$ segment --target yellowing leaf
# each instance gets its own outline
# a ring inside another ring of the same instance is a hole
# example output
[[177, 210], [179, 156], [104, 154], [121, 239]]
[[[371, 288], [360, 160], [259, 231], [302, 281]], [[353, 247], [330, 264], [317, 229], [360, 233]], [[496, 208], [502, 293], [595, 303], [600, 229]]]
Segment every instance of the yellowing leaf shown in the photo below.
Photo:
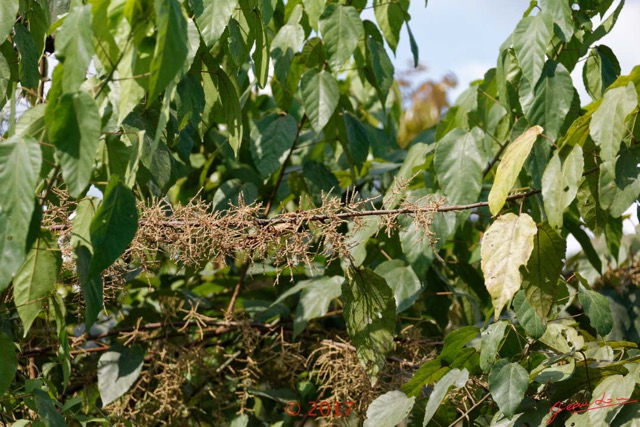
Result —
[[489, 207], [492, 215], [498, 214], [502, 208], [506, 200], [508, 193], [515, 183], [525, 161], [530, 152], [533, 145], [537, 138], [543, 131], [542, 126], [533, 126], [519, 136], [508, 146], [500, 163], [497, 169], [495, 179], [488, 198]]
[[520, 288], [523, 281], [519, 270], [521, 266], [526, 265], [534, 246], [534, 237], [537, 232], [536, 224], [530, 216], [526, 214], [517, 215], [509, 213], [498, 218], [489, 228], [482, 239], [481, 248], [481, 266], [485, 279], [485, 285], [492, 298], [496, 320], [505, 305], [509, 302]]

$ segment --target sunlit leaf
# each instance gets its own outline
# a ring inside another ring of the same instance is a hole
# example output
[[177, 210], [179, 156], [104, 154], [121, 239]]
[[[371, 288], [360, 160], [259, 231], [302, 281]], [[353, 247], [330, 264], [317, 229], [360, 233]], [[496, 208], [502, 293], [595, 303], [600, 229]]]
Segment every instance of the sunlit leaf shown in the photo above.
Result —
[[319, 134], [326, 125], [333, 114], [338, 104], [339, 98], [339, 90], [337, 82], [329, 72], [312, 69], [303, 75], [300, 84], [300, 88], [306, 112], [315, 131]]
[[373, 7], [376, 20], [385, 39], [393, 52], [395, 52], [399, 41], [400, 30], [405, 21], [409, 20], [409, 0], [374, 0]]
[[9, 34], [15, 22], [19, 7], [19, 1], [9, 0], [11, 1], [6, 1], [0, 2], [0, 41], [4, 41]]
[[329, 4], [325, 9], [319, 21], [319, 29], [324, 41], [325, 46], [329, 59], [329, 63], [334, 71], [339, 71], [339, 69], [353, 53], [359, 41], [364, 35], [364, 28], [358, 12], [354, 7], [350, 6], [335, 4]]
[[583, 68], [583, 80], [587, 91], [591, 98], [595, 101], [601, 98], [607, 88], [620, 76], [621, 68], [616, 56], [610, 48], [604, 45], [594, 46], [587, 59]]
[[583, 152], [582, 148], [578, 145], [557, 151], [549, 161], [542, 177], [542, 195], [544, 202], [545, 211], [550, 225], [558, 228], [562, 226], [563, 220], [563, 214], [566, 208], [572, 203], [576, 196], [584, 167]]
[[63, 94], [56, 104], [48, 106], [45, 118], [48, 129], [49, 139], [56, 149], [56, 155], [59, 159], [64, 180], [70, 193], [73, 197], [80, 197], [89, 184], [94, 166], [99, 142], [101, 126], [101, 117], [94, 98], [85, 91]]
[[495, 318], [497, 319], [503, 308], [513, 297], [520, 288], [522, 281], [520, 267], [526, 265], [534, 246], [534, 237], [537, 232], [536, 224], [528, 214], [517, 215], [508, 213], [499, 217], [489, 228], [485, 233], [481, 245], [481, 265], [485, 280], [485, 285], [492, 298], [493, 305], [495, 309]]
[[231, 17], [238, 5], [239, 0], [201, 0], [202, 8], [195, 8], [196, 16], [196, 23], [204, 40], [207, 47], [211, 47], [217, 42], [227, 26]]
[[482, 159], [481, 151], [483, 134], [477, 127], [468, 132], [458, 128], [450, 132], [443, 138], [437, 142], [435, 153], [434, 164], [438, 180], [449, 203], [453, 205], [471, 203], [476, 202], [482, 188], [483, 172], [484, 165]]
[[379, 265], [373, 272], [381, 276], [386, 280], [388, 285], [393, 289], [396, 301], [397, 313], [404, 311], [413, 305], [417, 299], [423, 288], [419, 278], [410, 266], [406, 266], [404, 262], [400, 260], [389, 260]]
[[509, 192], [515, 183], [524, 163], [530, 152], [532, 147], [538, 136], [543, 132], [543, 128], [539, 126], [533, 126], [517, 137], [507, 148], [497, 169], [493, 185], [488, 197], [489, 207], [492, 214], [497, 215], [503, 207]]
[[62, 261], [57, 242], [50, 233], [44, 233], [36, 242], [15, 276], [13, 289], [14, 301], [19, 315], [23, 323], [24, 336], [27, 336], [30, 327], [40, 311], [46, 298], [53, 290]]
[[431, 420], [440, 405], [445, 398], [448, 392], [451, 387], [460, 388], [464, 386], [469, 379], [469, 372], [465, 369], [461, 370], [457, 369], [452, 369], [436, 383], [427, 403], [425, 410], [425, 415], [423, 421], [423, 427], [426, 427]]
[[522, 366], [517, 363], [509, 363], [507, 359], [502, 359], [494, 365], [488, 377], [489, 385], [489, 389], [494, 400], [507, 418], [511, 419], [515, 413], [523, 399], [528, 386], [528, 373]]
[[139, 377], [144, 360], [144, 351], [140, 348], [135, 346], [128, 348], [117, 348], [113, 347], [101, 355], [98, 363], [98, 387], [103, 407], [108, 405], [126, 393]]
[[488, 326], [482, 333], [481, 349], [479, 363], [481, 368], [484, 372], [488, 372], [494, 364], [500, 344], [502, 341], [506, 327], [508, 323], [507, 321], [499, 321]]
[[74, 92], [78, 90], [81, 84], [86, 78], [87, 71], [94, 54], [93, 41], [91, 5], [75, 6], [66, 17], [64, 23], [56, 34], [56, 57], [64, 63], [64, 69], [62, 87], [65, 92]]
[[531, 85], [535, 85], [542, 74], [547, 46], [551, 40], [553, 33], [553, 24], [549, 15], [541, 13], [535, 16], [529, 16], [521, 20], [518, 24], [512, 36], [514, 51], [522, 70], [523, 75], [527, 78]]
[[364, 423], [364, 427], [394, 427], [403, 422], [410, 412], [415, 401], [415, 397], [407, 397], [403, 392], [395, 390], [386, 393], [380, 396], [373, 401], [368, 408], [366, 414], [367, 418]]
[[[147, 100], [147, 106], [152, 103], [176, 77], [179, 72], [183, 69], [183, 65], [189, 51], [188, 46], [187, 23], [180, 5], [177, 0], [155, 0], [157, 35], [155, 50], [150, 66], [149, 89], [149, 96]], [[211, 0], [212, 5], [218, 1]]]
[[30, 221], [35, 207], [35, 195], [36, 185], [42, 161], [40, 148], [38, 144], [32, 137], [16, 136], [0, 142], [0, 187], [4, 189], [0, 200], [0, 292], [7, 288], [13, 276], [21, 266], [29, 248], [27, 248], [27, 239]]

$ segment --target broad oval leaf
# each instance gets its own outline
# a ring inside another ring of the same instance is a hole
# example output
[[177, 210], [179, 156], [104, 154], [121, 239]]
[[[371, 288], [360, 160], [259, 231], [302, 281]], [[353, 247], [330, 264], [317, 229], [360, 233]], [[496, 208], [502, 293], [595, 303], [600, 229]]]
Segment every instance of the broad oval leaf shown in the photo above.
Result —
[[512, 418], [523, 399], [529, 383], [529, 376], [527, 371], [518, 363], [509, 363], [507, 359], [502, 359], [494, 365], [488, 377], [489, 385], [489, 389], [492, 397], [506, 417], [510, 419]]
[[126, 393], [139, 377], [144, 360], [144, 353], [141, 348], [136, 346], [129, 348], [113, 348], [103, 353], [98, 362], [98, 387], [103, 407], [108, 405]]
[[195, 7], [196, 23], [203, 39], [207, 47], [211, 48], [217, 42], [227, 26], [235, 10], [238, 6], [239, 0], [202, 0], [201, 2], [192, 2], [197, 5], [199, 3], [203, 6], [201, 8]]
[[517, 292], [513, 299], [513, 306], [518, 322], [524, 329], [528, 335], [535, 339], [541, 338], [547, 329], [546, 320], [539, 315], [527, 299], [524, 290]]
[[0, 332], [0, 397], [6, 393], [14, 379], [17, 369], [17, 357], [13, 341], [3, 332]]
[[503, 207], [509, 192], [515, 183], [524, 163], [530, 152], [533, 145], [537, 138], [543, 131], [542, 126], [533, 126], [517, 137], [507, 148], [497, 169], [493, 185], [489, 194], [488, 199], [489, 207], [492, 215], [497, 215]]
[[590, 321], [591, 325], [595, 328], [599, 335], [605, 336], [613, 329], [613, 319], [611, 306], [607, 297], [595, 291], [586, 289], [583, 285], [579, 285], [578, 299]]
[[425, 410], [425, 415], [423, 421], [423, 427], [426, 427], [431, 419], [446, 396], [451, 387], [461, 388], [466, 384], [469, 379], [469, 373], [466, 368], [462, 370], [456, 369], [452, 369], [436, 383], [427, 403]]
[[483, 172], [483, 164], [481, 151], [483, 136], [482, 132], [477, 127], [468, 132], [458, 128], [450, 132], [436, 144], [434, 165], [438, 180], [449, 203], [453, 205], [473, 203], [477, 200], [482, 188]]
[[356, 348], [357, 355], [373, 385], [377, 381], [377, 377], [385, 362], [385, 355], [394, 348], [395, 323], [396, 315], [395, 302], [392, 290], [383, 278], [367, 268], [359, 268], [349, 267], [349, 280], [345, 281], [342, 288], [342, 296], [344, 303], [344, 316], [348, 334]]
[[518, 24], [512, 36], [514, 50], [524, 76], [526, 77], [532, 86], [536, 84], [542, 72], [545, 61], [545, 57], [547, 46], [553, 35], [553, 24], [550, 17], [542, 12], [537, 15], [525, 17]]
[[27, 256], [24, 263], [15, 275], [13, 282], [13, 288], [14, 302], [24, 327], [24, 336], [27, 336], [29, 330], [47, 297], [53, 290], [62, 261], [57, 242], [49, 231], [37, 239], [33, 247]]
[[[632, 402], [631, 398], [634, 390], [637, 386], [632, 373], [625, 375], [612, 375], [605, 378], [597, 385], [592, 394], [592, 399], [589, 406], [589, 410], [583, 412], [578, 410], [566, 421], [565, 425], [585, 426], [592, 427], [610, 425], [622, 425], [630, 427], [638, 425], [638, 412], [631, 423], [623, 424], [618, 424], [618, 415], [626, 406]], [[615, 423], [611, 422], [615, 419]]]
[[358, 44], [358, 42], [364, 35], [364, 27], [358, 12], [354, 7], [350, 6], [335, 4], [328, 4], [319, 20], [319, 29], [324, 41], [325, 46], [329, 59], [332, 70], [339, 71], [339, 67], [341, 67], [353, 53]]
[[12, 278], [22, 264], [28, 250], [27, 245], [27, 238], [29, 231], [30, 221], [36, 205], [34, 196], [35, 196], [36, 185], [42, 162], [40, 147], [36, 140], [31, 137], [21, 136], [14, 136], [0, 143], [0, 186], [3, 190], [3, 194], [0, 200], [0, 292], [7, 288]]
[[57, 103], [48, 106], [45, 117], [45, 121], [49, 131], [49, 139], [56, 149], [56, 154], [60, 162], [63, 178], [72, 197], [80, 197], [89, 184], [92, 175], [100, 137], [101, 125], [101, 117], [94, 98], [86, 92], [67, 93], [60, 97]]
[[366, 419], [364, 423], [364, 427], [394, 427], [402, 422], [410, 413], [415, 401], [415, 397], [408, 397], [401, 391], [394, 390], [386, 393], [375, 399], [369, 406], [366, 413]]
[[287, 114], [281, 115], [275, 113], [264, 118], [257, 123], [251, 138], [251, 154], [257, 169], [264, 178], [269, 177], [281, 167], [288, 153], [292, 148], [297, 136], [297, 124], [295, 119], [291, 116]]
[[177, 0], [155, 0], [157, 35], [154, 55], [150, 65], [149, 88], [149, 96], [147, 100], [147, 106], [151, 104], [157, 97], [176, 77], [181, 71], [189, 52], [188, 45], [187, 22], [180, 5]]
[[93, 252], [89, 269], [89, 277], [95, 277], [112, 264], [126, 249], [136, 233], [138, 218], [134, 194], [119, 181], [119, 177], [114, 175], [110, 180], [105, 191], [103, 200], [91, 222], [90, 233]]
[[513, 297], [520, 288], [522, 281], [520, 267], [526, 264], [534, 247], [534, 237], [537, 232], [536, 224], [530, 216], [526, 214], [516, 215], [512, 213], [508, 213], [499, 217], [484, 234], [481, 244], [481, 266], [485, 279], [485, 285], [492, 298], [492, 302], [495, 309], [495, 318], [497, 319], [503, 308]]
[[600, 154], [604, 162], [613, 162], [619, 150], [621, 142], [624, 136], [628, 132], [625, 123], [626, 117], [635, 109], [638, 104], [637, 95], [634, 84], [630, 82], [626, 86], [609, 89], [604, 95], [602, 102], [593, 114], [590, 124], [590, 134], [594, 141], [600, 148]]
[[545, 65], [541, 76], [534, 88], [531, 103], [526, 109], [524, 105], [525, 115], [530, 124], [536, 124], [543, 127], [547, 136], [553, 140], [557, 139], [566, 120], [566, 116], [569, 111], [576, 93], [573, 84], [570, 74], [562, 64], [549, 61]]
[[453, 363], [460, 351], [465, 348], [467, 344], [479, 334], [480, 330], [474, 326], [465, 326], [452, 331], [445, 337], [443, 350], [440, 355], [441, 359], [449, 364]]
[[300, 89], [302, 96], [304, 106], [313, 128], [318, 133], [320, 133], [332, 116], [339, 102], [339, 90], [338, 85], [334, 77], [328, 71], [313, 69], [305, 73], [302, 77], [300, 83]]
[[371, 74], [373, 78], [371, 83], [375, 88], [382, 104], [385, 105], [388, 94], [394, 80], [394, 67], [383, 45], [374, 40], [371, 36], [367, 40], [367, 64], [372, 72]]

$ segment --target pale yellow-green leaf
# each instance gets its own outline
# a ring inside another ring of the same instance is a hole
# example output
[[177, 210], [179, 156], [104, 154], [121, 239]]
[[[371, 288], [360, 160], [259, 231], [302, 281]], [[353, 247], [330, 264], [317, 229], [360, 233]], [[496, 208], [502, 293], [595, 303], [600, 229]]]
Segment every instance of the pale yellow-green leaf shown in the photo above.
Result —
[[517, 137], [515, 141], [508, 146], [500, 163], [497, 169], [495, 179], [488, 198], [489, 207], [492, 215], [498, 214], [502, 208], [505, 202], [509, 192], [515, 183], [524, 163], [530, 152], [534, 143], [539, 135], [543, 132], [543, 128], [537, 125], [530, 128]]
[[607, 377], [597, 386], [593, 392], [588, 411], [580, 412], [576, 412], [567, 420], [565, 425], [570, 425], [590, 427], [596, 427], [608, 425], [612, 425], [611, 422], [623, 408], [622, 403], [632, 399], [630, 399], [635, 387], [635, 382], [631, 375], [613, 375]]
[[516, 215], [511, 212], [500, 217], [492, 224], [484, 235], [481, 245], [481, 266], [485, 280], [485, 285], [492, 298], [492, 302], [495, 309], [495, 318], [497, 319], [502, 309], [513, 297], [521, 287], [522, 281], [520, 267], [526, 264], [534, 247], [534, 237], [537, 231], [536, 225], [532, 218], [526, 214]]

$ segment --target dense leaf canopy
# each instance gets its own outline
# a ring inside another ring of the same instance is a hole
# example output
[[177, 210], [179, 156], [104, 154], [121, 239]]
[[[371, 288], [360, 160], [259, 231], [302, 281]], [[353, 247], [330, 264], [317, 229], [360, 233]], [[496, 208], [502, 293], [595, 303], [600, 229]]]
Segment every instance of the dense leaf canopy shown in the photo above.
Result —
[[[400, 78], [391, 59], [400, 43], [408, 42], [418, 67], [420, 41], [413, 38], [408, 0], [2, 0], [0, 6], [0, 105], [3, 109], [0, 158], [0, 424], [17, 426], [108, 425], [300, 425], [315, 417], [333, 424], [377, 426], [476, 425], [637, 425], [640, 420], [640, 336], [638, 235], [622, 235], [624, 214], [640, 196], [640, 66], [623, 76], [614, 51], [599, 43], [625, 11], [624, 0], [533, 0], [499, 50], [496, 64], [449, 106], [445, 95], [454, 79], [412, 85], [410, 74]], [[570, 234], [583, 250], [566, 255]], [[583, 63], [582, 81], [573, 80], [577, 64]], [[590, 99], [579, 99], [577, 86], [584, 85]]]

